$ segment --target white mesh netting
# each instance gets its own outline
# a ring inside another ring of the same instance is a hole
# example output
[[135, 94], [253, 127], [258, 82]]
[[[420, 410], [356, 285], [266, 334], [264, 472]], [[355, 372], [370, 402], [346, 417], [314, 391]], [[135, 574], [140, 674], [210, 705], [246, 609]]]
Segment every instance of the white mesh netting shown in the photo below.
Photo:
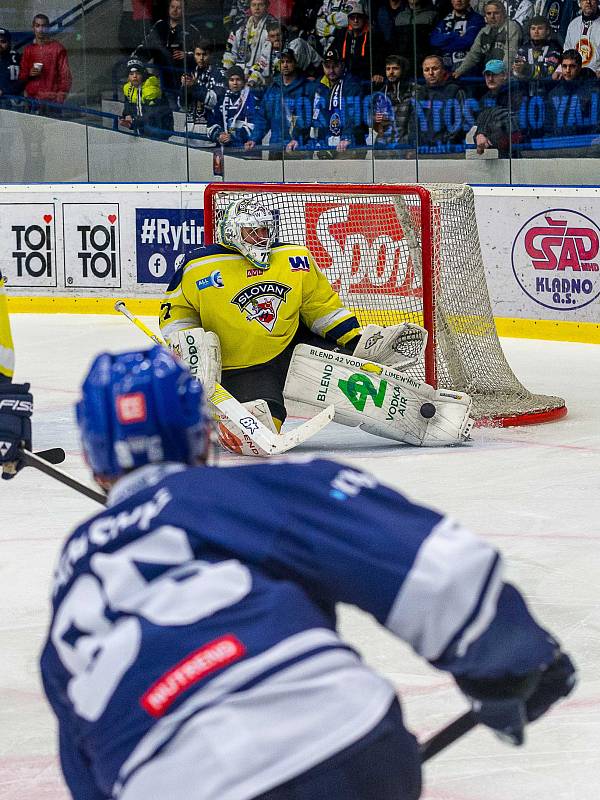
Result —
[[[564, 408], [563, 398], [530, 393], [515, 376], [506, 359], [497, 336], [489, 298], [479, 242], [472, 189], [468, 186], [447, 184], [413, 187], [390, 185], [371, 187], [319, 184], [310, 187], [285, 183], [278, 187], [254, 185], [243, 188], [224, 184], [211, 187], [205, 198], [205, 213], [212, 213], [215, 227], [227, 205], [243, 194], [260, 195], [261, 202], [276, 213], [280, 242], [305, 243], [345, 304], [355, 311], [361, 324], [374, 323], [389, 325], [411, 320], [428, 328], [436, 359], [426, 371], [423, 363], [408, 372], [441, 388], [461, 389], [473, 396], [474, 418], [496, 420], [502, 424], [517, 424], [557, 416]], [[421, 195], [429, 195], [432, 207], [428, 214]]]

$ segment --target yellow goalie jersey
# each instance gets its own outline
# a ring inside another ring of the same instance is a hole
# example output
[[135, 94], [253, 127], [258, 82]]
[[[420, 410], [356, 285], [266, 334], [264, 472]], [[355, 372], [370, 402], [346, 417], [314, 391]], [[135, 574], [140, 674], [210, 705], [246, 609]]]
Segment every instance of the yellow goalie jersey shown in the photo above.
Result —
[[14, 351], [8, 312], [7, 301], [4, 290], [4, 280], [0, 272], [0, 380], [11, 380], [13, 375], [14, 365]]
[[272, 248], [268, 270], [257, 269], [241, 254], [219, 245], [203, 248], [199, 256], [189, 261], [172, 279], [161, 305], [160, 328], [167, 341], [177, 331], [195, 327], [202, 327], [217, 334], [221, 344], [223, 369], [243, 368], [265, 363], [279, 355], [292, 340], [298, 329], [300, 319], [314, 333], [343, 346], [361, 332], [355, 315], [343, 306], [340, 299], [316, 264], [308, 249], [302, 245], [280, 244]]

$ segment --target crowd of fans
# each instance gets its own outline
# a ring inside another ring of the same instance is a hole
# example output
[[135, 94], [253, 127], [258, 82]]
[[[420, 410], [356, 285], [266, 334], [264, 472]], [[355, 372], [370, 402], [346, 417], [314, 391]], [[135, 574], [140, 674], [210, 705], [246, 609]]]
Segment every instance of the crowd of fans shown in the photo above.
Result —
[[[186, 112], [188, 135], [252, 157], [267, 146], [272, 157], [290, 156], [361, 157], [369, 146], [393, 158], [463, 152], [468, 138], [480, 154], [493, 147], [501, 157], [550, 141], [555, 144], [584, 141], [598, 133], [600, 102], [600, 0], [559, 0], [371, 0], [370, 6], [362, 0], [194, 0], [124, 0], [119, 32], [127, 77], [120, 90], [124, 105], [120, 129], [155, 138], [169, 138], [173, 130], [173, 112]], [[10, 33], [0, 27], [0, 95], [22, 95], [62, 105], [69, 92], [71, 79], [65, 47], [48, 36], [49, 19], [38, 13], [33, 21], [34, 41], [18, 53], [11, 49]]]

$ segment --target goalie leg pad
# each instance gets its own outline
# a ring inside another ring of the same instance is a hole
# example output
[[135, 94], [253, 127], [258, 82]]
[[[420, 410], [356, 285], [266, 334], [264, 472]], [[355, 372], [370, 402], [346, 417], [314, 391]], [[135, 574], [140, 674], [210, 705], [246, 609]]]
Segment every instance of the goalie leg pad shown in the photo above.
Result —
[[[247, 431], [226, 416], [220, 413], [217, 407], [212, 405], [213, 416], [217, 422], [218, 437], [221, 444], [226, 450], [237, 454], [258, 457], [263, 455], [255, 445]], [[243, 403], [244, 407], [270, 431], [274, 434], [279, 434], [268, 405], [265, 400], [258, 399]]]
[[318, 408], [333, 404], [335, 408], [334, 421], [353, 427], [357, 426], [372, 434], [418, 446], [435, 446], [459, 444], [468, 438], [473, 422], [470, 418], [471, 398], [466, 394], [434, 389], [430, 386], [387, 367], [355, 357], [307, 345], [298, 345], [294, 350], [283, 394], [288, 399]]
[[176, 332], [170, 339], [171, 349], [185, 362], [193, 376], [202, 383], [208, 396], [212, 395], [215, 389], [215, 384], [221, 381], [221, 353], [219, 337], [213, 331], [206, 331], [202, 328], [194, 328]]

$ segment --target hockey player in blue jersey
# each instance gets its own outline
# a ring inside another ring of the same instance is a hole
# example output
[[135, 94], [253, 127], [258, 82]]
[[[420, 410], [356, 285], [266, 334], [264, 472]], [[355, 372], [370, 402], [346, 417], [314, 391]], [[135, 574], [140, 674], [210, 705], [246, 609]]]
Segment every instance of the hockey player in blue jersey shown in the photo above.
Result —
[[52, 621], [41, 661], [44, 688], [59, 722], [60, 755], [64, 776], [74, 800], [251, 800], [417, 800], [422, 788], [418, 744], [405, 727], [394, 687], [370, 668], [336, 632], [335, 603], [351, 603], [368, 612], [435, 667], [451, 673], [484, 724], [520, 744], [525, 726], [573, 689], [576, 670], [554, 638], [533, 620], [518, 589], [503, 581], [501, 555], [447, 516], [414, 504], [360, 470], [323, 460], [218, 468], [209, 464], [211, 423], [203, 409], [203, 388], [169, 352], [155, 347], [145, 352], [99, 355], [86, 378], [77, 410], [85, 456], [98, 483], [108, 490], [107, 508], [77, 528], [65, 543], [55, 572]]

